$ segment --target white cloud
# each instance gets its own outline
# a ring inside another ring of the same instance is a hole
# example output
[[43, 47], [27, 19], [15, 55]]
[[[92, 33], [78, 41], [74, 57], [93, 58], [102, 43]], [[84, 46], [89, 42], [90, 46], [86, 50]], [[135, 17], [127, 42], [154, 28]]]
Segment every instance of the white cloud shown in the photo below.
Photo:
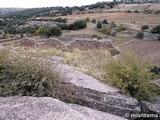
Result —
[[[16, 7], [27, 8], [42, 7], [60, 6], [78, 6], [92, 4], [100, 1], [104, 1], [102, 0], [1, 0], [0, 3], [0, 7]], [[107, 1], [112, 1], [110, 0], [104, 0]]]

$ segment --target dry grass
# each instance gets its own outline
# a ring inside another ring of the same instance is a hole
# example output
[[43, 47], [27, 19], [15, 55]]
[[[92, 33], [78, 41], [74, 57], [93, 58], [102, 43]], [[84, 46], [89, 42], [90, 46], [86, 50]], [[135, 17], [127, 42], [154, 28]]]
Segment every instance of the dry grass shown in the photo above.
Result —
[[100, 80], [103, 80], [102, 76], [104, 73], [103, 69], [104, 63], [105, 65], [107, 60], [110, 56], [110, 53], [106, 50], [89, 50], [85, 51], [75, 50], [74, 51], [65, 53], [65, 60], [64, 62], [72, 66], [76, 69], [88, 74]]
[[39, 47], [29, 48], [17, 46], [18, 47], [14, 47], [14, 51], [15, 49], [18, 53], [28, 55], [34, 57], [43, 57], [43, 58], [51, 56], [63, 56], [63, 54], [62, 50], [58, 49], [60, 50], [50, 47]]

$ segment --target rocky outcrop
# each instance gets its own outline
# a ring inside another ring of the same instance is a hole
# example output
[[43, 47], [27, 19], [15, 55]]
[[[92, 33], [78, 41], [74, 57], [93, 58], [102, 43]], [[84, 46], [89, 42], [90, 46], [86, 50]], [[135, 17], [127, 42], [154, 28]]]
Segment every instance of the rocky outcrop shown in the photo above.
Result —
[[73, 41], [68, 44], [64, 44], [58, 39], [57, 39], [53, 38], [55, 39], [50, 39], [45, 42], [44, 45], [45, 46], [49, 46], [59, 49], [66, 49], [64, 50], [71, 49], [76, 49], [85, 50], [100, 49], [106, 49], [113, 48], [112, 41], [110, 40], [98, 40], [100, 41], [94, 40], [77, 40]]
[[152, 113], [159, 115], [160, 117], [160, 100], [158, 101], [157, 101], [153, 103], [148, 102], [144, 101], [141, 102], [141, 103], [142, 109], [141, 107], [142, 112], [146, 113], [150, 113], [154, 114]]
[[[86, 74], [76, 70], [69, 66], [62, 63], [59, 63], [56, 67], [57, 71], [64, 76], [64, 80], [63, 82], [67, 84], [71, 84], [74, 89], [72, 96], [78, 103], [79, 104], [95, 109], [102, 111], [120, 116], [125, 117], [126, 112], [127, 113], [131, 114], [132, 113], [139, 113], [140, 111], [140, 109], [139, 102], [135, 99], [131, 97], [126, 96], [118, 89], [103, 83], [96, 79]], [[55, 67], [54, 65], [50, 67]]]
[[20, 46], [33, 47], [37, 44], [32, 40], [28, 38], [25, 38], [20, 41]]
[[50, 39], [45, 42], [44, 45], [45, 46], [50, 46], [55, 48], [60, 49], [64, 46], [63, 45], [59, 40], [60, 39], [57, 39], [53, 38], [55, 39]]
[[146, 40], [159, 40], [160, 39], [160, 35], [159, 34], [155, 34], [148, 32], [144, 32], [144, 34], [143, 39]]
[[56, 99], [47, 97], [38, 98], [34, 97], [1, 97], [0, 100], [0, 120], [44, 120], [109, 120], [113, 119], [114, 120], [125, 120], [125, 118], [119, 117], [111, 114], [105, 113], [100, 111], [85, 107], [73, 104], [67, 104]]
[[94, 40], [76, 40], [72, 42], [71, 43], [68, 47], [71, 49], [77, 49], [84, 50], [99, 49], [104, 49], [113, 48], [112, 42], [107, 40], [98, 40], [100, 41]]

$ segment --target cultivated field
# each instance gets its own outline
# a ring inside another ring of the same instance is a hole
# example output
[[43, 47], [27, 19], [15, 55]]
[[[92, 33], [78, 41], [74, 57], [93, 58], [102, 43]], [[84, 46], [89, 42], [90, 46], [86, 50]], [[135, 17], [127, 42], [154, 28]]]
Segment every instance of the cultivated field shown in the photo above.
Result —
[[148, 41], [138, 40], [134, 40], [132, 41], [131, 41], [127, 43], [120, 46], [119, 47], [123, 52], [126, 51], [134, 52], [137, 56], [138, 55], [139, 58], [143, 60], [151, 60], [151, 61], [153, 60], [156, 64], [160, 65], [160, 42], [158, 41]]

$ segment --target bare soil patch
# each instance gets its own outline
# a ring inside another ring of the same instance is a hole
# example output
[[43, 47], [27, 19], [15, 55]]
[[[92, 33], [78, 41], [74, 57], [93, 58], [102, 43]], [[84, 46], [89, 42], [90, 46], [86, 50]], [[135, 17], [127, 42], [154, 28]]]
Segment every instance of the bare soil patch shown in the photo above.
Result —
[[153, 60], [156, 64], [160, 65], [160, 42], [158, 41], [148, 41], [138, 40], [134, 40], [126, 44], [124, 44], [118, 47], [123, 51], [121, 52], [126, 51], [133, 52], [137, 55], [138, 55], [139, 58], [143, 60]]

